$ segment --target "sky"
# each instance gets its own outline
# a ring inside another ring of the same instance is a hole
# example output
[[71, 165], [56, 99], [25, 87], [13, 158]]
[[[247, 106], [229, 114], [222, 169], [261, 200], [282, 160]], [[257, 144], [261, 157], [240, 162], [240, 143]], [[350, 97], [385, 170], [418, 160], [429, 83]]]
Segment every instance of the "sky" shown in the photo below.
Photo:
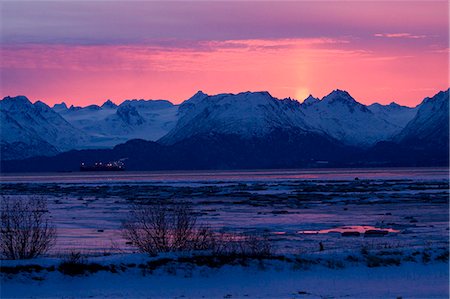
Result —
[[64, 101], [79, 106], [103, 103], [107, 98], [118, 104], [126, 99], [166, 99], [176, 103], [184, 101], [200, 90], [209, 94], [266, 90], [278, 98], [290, 97], [302, 101], [310, 94], [320, 98], [337, 89], [347, 90], [355, 99], [364, 104], [396, 102], [403, 105], [415, 106], [425, 98], [449, 87], [449, 3], [444, 1], [244, 1], [53, 1], [1, 1], [0, 96], [26, 95], [32, 101], [41, 100], [50, 105]]

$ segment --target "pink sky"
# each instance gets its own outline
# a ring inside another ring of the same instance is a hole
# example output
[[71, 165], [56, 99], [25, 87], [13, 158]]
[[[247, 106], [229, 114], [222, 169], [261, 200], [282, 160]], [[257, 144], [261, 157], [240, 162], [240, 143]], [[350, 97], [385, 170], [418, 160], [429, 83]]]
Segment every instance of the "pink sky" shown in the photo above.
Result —
[[449, 87], [448, 6], [447, 2], [414, 1], [378, 2], [365, 1], [353, 2], [213, 2], [107, 2], [61, 2], [8, 2], [2, 4], [1, 95], [27, 95], [32, 101], [42, 100], [50, 105], [63, 101], [77, 105], [100, 104], [109, 98], [118, 103], [131, 98], [166, 99], [178, 104], [200, 90], [210, 94], [233, 92], [266, 90], [278, 98], [291, 97], [301, 101], [310, 94], [320, 98], [337, 88], [347, 90], [359, 101], [366, 104], [377, 102], [385, 104], [393, 102], [414, 107], [424, 98]]

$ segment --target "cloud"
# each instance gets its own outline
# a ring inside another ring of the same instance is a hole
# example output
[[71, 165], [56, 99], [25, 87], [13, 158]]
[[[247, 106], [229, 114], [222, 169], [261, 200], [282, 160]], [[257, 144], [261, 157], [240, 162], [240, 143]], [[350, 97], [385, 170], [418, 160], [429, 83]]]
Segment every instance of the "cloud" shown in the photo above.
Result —
[[59, 69], [85, 71], [112, 70], [140, 70], [144, 69], [159, 70], [173, 70], [205, 68], [210, 61], [223, 61], [226, 66], [230, 61], [239, 57], [246, 57], [250, 52], [253, 57], [265, 57], [281, 53], [283, 57], [296, 53], [307, 53], [311, 56], [324, 55], [336, 55], [355, 54], [353, 50], [333, 49], [334, 45], [347, 44], [346, 40], [323, 38], [306, 38], [302, 39], [240, 40], [213, 41], [209, 40], [198, 41], [192, 40], [159, 40], [147, 45], [67, 45], [63, 44], [57, 45], [49, 45], [35, 44], [4, 46], [0, 49], [0, 56], [4, 58], [0, 68], [45, 69]]
[[428, 37], [425, 35], [416, 35], [409, 33], [378, 33], [374, 34], [375, 37], [392, 38], [401, 38], [416, 39], [420, 39]]
[[[2, 44], [25, 44], [29, 43], [81, 45], [112, 45], [135, 44], [146, 45], [160, 39], [217, 40], [287, 39], [327, 37], [332, 38], [340, 38], [343, 33], [363, 39], [372, 38], [366, 32], [377, 33], [381, 37], [400, 37], [419, 38], [421, 35], [406, 35], [397, 32], [420, 32], [429, 36], [437, 33], [447, 45], [448, 27], [448, 6], [446, 2], [435, 2], [431, 5], [425, 1], [375, 1], [368, 5], [366, 1], [209, 1], [134, 1], [131, 5], [125, 1], [60, 1], [4, 1], [0, 14], [0, 24], [2, 28]], [[404, 29], [406, 21], [409, 29]]]

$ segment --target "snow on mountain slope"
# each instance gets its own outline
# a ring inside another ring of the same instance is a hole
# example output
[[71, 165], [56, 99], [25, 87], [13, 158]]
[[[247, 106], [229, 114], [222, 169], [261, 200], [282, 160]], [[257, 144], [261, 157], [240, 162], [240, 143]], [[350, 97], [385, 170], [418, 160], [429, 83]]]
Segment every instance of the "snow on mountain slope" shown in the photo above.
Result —
[[108, 100], [101, 107], [92, 105], [87, 107], [71, 107], [68, 109], [64, 109], [65, 104], [54, 105], [54, 109], [60, 113], [65, 119], [75, 127], [83, 131], [92, 137], [89, 147], [111, 147], [135, 138], [139, 138], [149, 140], [156, 140], [163, 136], [174, 126], [177, 119], [177, 113], [178, 107], [167, 101], [159, 100], [127, 100], [118, 106]]
[[[41, 102], [31, 103], [26, 97], [4, 98], [0, 104], [2, 132], [1, 145], [5, 155], [5, 148], [11, 156], [35, 154], [36, 155], [51, 155], [57, 152], [73, 149], [111, 147], [132, 139], [158, 140], [163, 144], [169, 145], [197, 136], [203, 138], [214, 135], [220, 144], [220, 135], [231, 135], [246, 139], [270, 137], [271, 142], [278, 142], [276, 135], [284, 134], [283, 140], [288, 143], [298, 139], [306, 142], [306, 134], [318, 140], [326, 139], [332, 144], [337, 144], [336, 140], [348, 145], [368, 147], [380, 141], [401, 141], [410, 139], [417, 135], [421, 138], [442, 139], [448, 125], [448, 90], [440, 93], [431, 99], [426, 98], [421, 105], [415, 108], [402, 107], [394, 103], [387, 105], [375, 104], [368, 106], [358, 103], [346, 91], [335, 90], [321, 100], [310, 96], [302, 103], [289, 99], [279, 100], [273, 97], [267, 92], [245, 92], [237, 94], [221, 94], [212, 96], [199, 92], [179, 106], [163, 100], [127, 100], [118, 106], [109, 100], [100, 106], [94, 105], [83, 107], [69, 107], [64, 103], [55, 105], [52, 109]], [[13, 149], [22, 149], [14, 152]]]
[[25, 96], [18, 96], [16, 97], [6, 97], [0, 101], [1, 121], [1, 140], [3, 148], [13, 149], [12, 144], [23, 147], [28, 145], [36, 151], [36, 154], [53, 154], [58, 151], [64, 151], [76, 148], [89, 141], [87, 136], [82, 132], [71, 125], [58, 114], [45, 104], [39, 101], [33, 104]]
[[398, 142], [409, 143], [427, 143], [435, 145], [446, 146], [448, 149], [449, 137], [449, 89], [438, 93], [431, 98], [425, 98], [422, 103], [418, 106], [418, 110], [416, 115], [394, 139]]
[[412, 120], [417, 113], [418, 107], [413, 108], [400, 105], [394, 102], [393, 102], [388, 105], [383, 105], [376, 103], [371, 105], [367, 108], [374, 113], [378, 117], [397, 126], [402, 130], [408, 123], [408, 122]]
[[311, 97], [306, 100], [301, 107], [305, 116], [305, 120], [309, 126], [321, 130], [329, 135], [350, 145], [365, 146], [369, 146], [381, 140], [385, 140], [389, 138], [400, 131], [406, 123], [409, 117], [413, 118], [413, 113], [406, 108], [390, 107], [391, 112], [394, 111], [397, 116], [388, 115], [387, 108], [373, 107], [371, 109], [364, 105], [357, 102], [348, 92], [340, 90], [335, 90], [318, 102]]
[[114, 109], [118, 107], [117, 105], [110, 100], [107, 100], [101, 107], [104, 109]]
[[6, 110], [0, 109], [0, 118], [1, 122], [0, 131], [0, 155], [2, 160], [22, 159], [34, 156], [41, 156], [54, 155], [58, 153], [57, 149], [42, 138], [33, 132], [28, 131], [13, 118], [9, 116]]
[[320, 101], [319, 99], [314, 97], [311, 95], [310, 95], [301, 103], [304, 105], [312, 105]]
[[59, 104], [55, 104], [52, 108], [54, 111], [58, 113], [66, 111], [68, 108], [66, 104], [66, 103], [63, 102]]
[[289, 130], [293, 129], [305, 131], [309, 129], [303, 120], [302, 113], [299, 102], [289, 99], [279, 100], [274, 98], [267, 92], [245, 92], [237, 94], [222, 94], [210, 96], [200, 91], [191, 98], [180, 105], [179, 112], [179, 118], [175, 127], [165, 136], [160, 141], [166, 144], [173, 144], [177, 142], [196, 135], [209, 134], [229, 134], [238, 135], [244, 138], [263, 137], [276, 129]]

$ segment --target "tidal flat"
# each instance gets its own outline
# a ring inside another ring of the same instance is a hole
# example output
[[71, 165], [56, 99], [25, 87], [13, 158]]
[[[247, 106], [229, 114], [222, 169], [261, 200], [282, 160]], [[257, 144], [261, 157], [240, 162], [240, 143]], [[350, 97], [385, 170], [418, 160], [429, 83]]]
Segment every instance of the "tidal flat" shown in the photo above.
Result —
[[[103, 266], [89, 275], [114, 275], [118, 268], [120, 275], [142, 275], [161, 280], [161, 275], [180, 275], [197, 281], [202, 275], [213, 281], [225, 273], [205, 272], [204, 267], [226, 269], [233, 268], [232, 272], [249, 271], [259, 277], [273, 275], [272, 281], [283, 283], [281, 278], [298, 274], [286, 274], [286, 271], [308, 271], [304, 276], [309, 290], [296, 290], [292, 284], [277, 293], [267, 289], [267, 293], [259, 293], [254, 287], [240, 294], [237, 280], [234, 287], [220, 289], [213, 297], [228, 296], [227, 290], [238, 297], [249, 293], [259, 297], [286, 296], [294, 297], [308, 294], [358, 296], [358, 288], [340, 292], [336, 286], [320, 290], [315, 287], [313, 276], [323, 273], [328, 282], [347, 273], [354, 281], [358, 271], [367, 279], [381, 267], [393, 275], [392, 280], [402, 280], [405, 276], [419, 278], [425, 274], [419, 271], [428, 271], [431, 276], [422, 279], [433, 280], [434, 290], [425, 287], [417, 296], [448, 297], [449, 213], [449, 180], [444, 171], [444, 175], [391, 177], [368, 176], [352, 174], [338, 179], [327, 177], [276, 179], [264, 177], [215, 179], [134, 181], [126, 180], [80, 180], [2, 182], [2, 196], [14, 198], [40, 197], [46, 199], [51, 217], [57, 228], [56, 244], [46, 256], [34, 261], [2, 261], [2, 275], [7, 294], [14, 298], [17, 294], [10, 288], [20, 283], [14, 277], [28, 273], [21, 281], [29, 281], [36, 271], [17, 271], [13, 267], [35, 263], [43, 266], [43, 284], [55, 279], [51, 269], [58, 269], [59, 259], [72, 252], [81, 252], [86, 258]], [[131, 205], [137, 203], [149, 206], [172, 204], [182, 202], [191, 202], [199, 224], [206, 225], [218, 233], [231, 234], [245, 233], [268, 236], [275, 254], [262, 265], [258, 262], [233, 260], [210, 261], [188, 253], [163, 255], [150, 257], [141, 254], [123, 237], [122, 222], [127, 217]], [[183, 287], [170, 296], [199, 297], [202, 292], [191, 292], [187, 282], [179, 282]], [[401, 291], [408, 284], [405, 280], [385, 294], [380, 290], [379, 296], [396, 294], [400, 296], [415, 294]], [[139, 287], [132, 296], [141, 297], [148, 293]], [[64, 296], [78, 295], [61, 291]], [[156, 292], [153, 297], [166, 297]], [[373, 288], [368, 294], [378, 294]], [[36, 285], [33, 291], [41, 292]]]

